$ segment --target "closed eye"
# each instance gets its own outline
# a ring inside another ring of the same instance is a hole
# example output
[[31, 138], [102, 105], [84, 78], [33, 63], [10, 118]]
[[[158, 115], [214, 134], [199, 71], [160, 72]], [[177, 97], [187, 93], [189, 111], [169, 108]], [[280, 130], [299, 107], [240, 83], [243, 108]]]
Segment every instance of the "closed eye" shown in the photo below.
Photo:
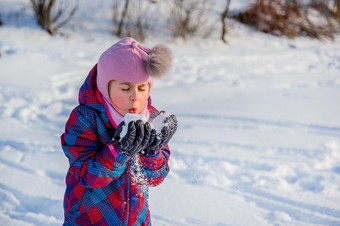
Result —
[[127, 85], [123, 85], [122, 87], [121, 85], [121, 90], [124, 91], [129, 91], [131, 87]]
[[147, 85], [143, 85], [138, 87], [139, 91], [143, 92], [147, 90]]

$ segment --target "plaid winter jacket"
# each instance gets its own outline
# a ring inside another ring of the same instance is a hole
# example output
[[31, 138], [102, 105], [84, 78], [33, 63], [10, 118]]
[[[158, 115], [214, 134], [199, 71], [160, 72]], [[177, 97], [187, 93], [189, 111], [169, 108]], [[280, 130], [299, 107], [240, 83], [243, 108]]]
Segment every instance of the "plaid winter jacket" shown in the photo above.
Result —
[[[149, 151], [147, 155], [138, 155], [132, 158], [126, 156], [117, 148], [111, 142], [117, 124], [109, 119], [102, 97], [96, 87], [96, 65], [91, 71], [79, 91], [79, 104], [71, 113], [65, 127], [65, 132], [61, 137], [62, 148], [69, 161], [70, 166], [66, 176], [66, 190], [64, 198], [65, 225], [78, 225], [82, 226], [89, 225], [150, 225], [150, 212], [148, 206], [148, 187], [160, 184], [169, 172], [168, 161], [170, 154], [168, 147], [155, 151]], [[157, 110], [152, 107], [149, 98], [148, 109], [152, 119], [157, 114]]]

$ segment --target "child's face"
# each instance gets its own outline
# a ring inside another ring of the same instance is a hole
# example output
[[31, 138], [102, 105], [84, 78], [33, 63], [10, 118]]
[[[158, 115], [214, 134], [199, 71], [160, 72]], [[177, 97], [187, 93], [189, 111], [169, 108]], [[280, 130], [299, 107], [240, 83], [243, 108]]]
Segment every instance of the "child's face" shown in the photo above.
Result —
[[141, 112], [146, 104], [149, 96], [149, 82], [141, 83], [132, 83], [124, 82], [116, 80], [109, 81], [108, 90], [111, 104], [123, 117], [127, 113], [133, 113], [137, 114]]

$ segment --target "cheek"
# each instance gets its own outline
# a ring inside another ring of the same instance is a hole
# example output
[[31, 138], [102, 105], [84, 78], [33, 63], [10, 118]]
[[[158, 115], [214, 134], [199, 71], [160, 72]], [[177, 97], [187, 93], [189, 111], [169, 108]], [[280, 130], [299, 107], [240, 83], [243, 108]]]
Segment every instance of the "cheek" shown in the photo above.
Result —
[[144, 106], [147, 102], [149, 95], [149, 93], [147, 92], [142, 92], [144, 93], [140, 93], [139, 97], [139, 101], [142, 106], [144, 107]]
[[145, 96], [145, 94], [141, 99], [141, 105], [144, 107], [147, 102], [148, 98], [148, 95]]
[[115, 105], [122, 108], [126, 106], [127, 102], [128, 101], [126, 97], [118, 95], [117, 95], [112, 98], [111, 99], [111, 100], [113, 103]]

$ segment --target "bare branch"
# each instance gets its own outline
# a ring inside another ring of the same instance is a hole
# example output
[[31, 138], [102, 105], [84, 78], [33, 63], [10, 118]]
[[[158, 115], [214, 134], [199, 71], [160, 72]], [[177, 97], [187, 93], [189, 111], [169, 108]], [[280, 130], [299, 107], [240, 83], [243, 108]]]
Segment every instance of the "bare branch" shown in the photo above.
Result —
[[[76, 5], [69, 11], [68, 11], [66, 6], [64, 7], [59, 8], [55, 14], [54, 12], [55, 6], [58, 1], [59, 0], [31, 0], [31, 2], [32, 8], [35, 14], [35, 16], [39, 25], [50, 34], [52, 35], [56, 33], [58, 29], [59, 29], [63, 26], [69, 22], [74, 15], [77, 9], [78, 5], [78, 0], [77, 1]], [[64, 15], [65, 19], [61, 20]]]

